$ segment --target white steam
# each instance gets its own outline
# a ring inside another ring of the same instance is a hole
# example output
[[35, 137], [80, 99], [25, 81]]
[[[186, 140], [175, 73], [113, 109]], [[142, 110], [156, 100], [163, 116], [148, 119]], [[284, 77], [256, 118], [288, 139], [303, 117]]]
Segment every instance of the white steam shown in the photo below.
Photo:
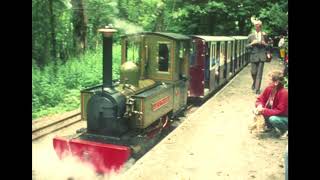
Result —
[[121, 29], [126, 32], [124, 33], [126, 34], [130, 34], [142, 32], [144, 31], [142, 27], [140, 26], [138, 26], [132, 23], [127, 22], [127, 21], [115, 18], [113, 20], [113, 24], [116, 29]]
[[129, 168], [134, 162], [133, 160], [129, 160], [123, 167], [120, 172], [110, 172], [109, 174], [101, 175], [96, 174], [90, 164], [86, 164], [78, 160], [78, 158], [69, 156], [60, 161], [54, 150], [52, 143], [52, 138], [47, 138], [50, 139], [46, 142], [40, 142], [36, 144], [33, 143], [32, 156], [32, 179], [35, 180], [108, 180], [121, 179], [121, 174]]

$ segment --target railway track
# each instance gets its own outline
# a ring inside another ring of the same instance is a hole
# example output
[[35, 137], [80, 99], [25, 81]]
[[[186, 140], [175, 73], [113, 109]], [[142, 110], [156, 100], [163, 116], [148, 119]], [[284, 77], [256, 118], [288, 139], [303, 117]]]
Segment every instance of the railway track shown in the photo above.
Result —
[[67, 116], [60, 118], [52, 120], [45, 119], [43, 120], [32, 122], [32, 141], [36, 140], [40, 138], [56, 131], [67, 127], [80, 121], [81, 121], [81, 117], [80, 112], [74, 112], [72, 113], [67, 115]]
[[[45, 136], [54, 132], [62, 129], [72, 125], [73, 124], [74, 124], [81, 121], [81, 116], [80, 112], [74, 112], [76, 113], [69, 114], [66, 116], [61, 118], [53, 119], [44, 119], [37, 122], [33, 122], [32, 125], [32, 141], [37, 140]], [[196, 107], [192, 105], [188, 105], [186, 108], [186, 114], [190, 113], [190, 111], [194, 111], [194, 109], [192, 108]]]

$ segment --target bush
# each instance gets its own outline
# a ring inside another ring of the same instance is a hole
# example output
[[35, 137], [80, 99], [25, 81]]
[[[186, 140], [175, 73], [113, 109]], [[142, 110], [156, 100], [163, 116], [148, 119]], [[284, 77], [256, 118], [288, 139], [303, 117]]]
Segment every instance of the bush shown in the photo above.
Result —
[[[64, 63], [60, 61], [57, 64], [51, 63], [42, 69], [38, 68], [33, 62], [32, 66], [32, 119], [47, 115], [58, 113], [60, 113], [78, 108], [80, 105], [80, 90], [86, 87], [102, 84], [102, 47], [93, 52], [88, 52], [79, 58], [71, 58]], [[121, 46], [118, 44], [114, 44], [113, 48], [113, 79], [119, 78], [121, 56]]]

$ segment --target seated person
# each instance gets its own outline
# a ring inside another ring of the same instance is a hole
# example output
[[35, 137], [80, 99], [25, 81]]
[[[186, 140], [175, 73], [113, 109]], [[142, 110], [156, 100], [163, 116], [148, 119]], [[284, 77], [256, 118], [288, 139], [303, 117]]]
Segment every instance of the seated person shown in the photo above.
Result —
[[258, 113], [263, 115], [266, 121], [267, 127], [270, 128], [274, 127], [275, 128], [280, 131], [281, 135], [287, 132], [288, 128], [288, 90], [283, 87], [284, 85], [284, 79], [283, 74], [281, 71], [275, 70], [269, 74], [270, 81], [270, 85], [260, 94], [256, 101], [256, 109], [255, 109]]

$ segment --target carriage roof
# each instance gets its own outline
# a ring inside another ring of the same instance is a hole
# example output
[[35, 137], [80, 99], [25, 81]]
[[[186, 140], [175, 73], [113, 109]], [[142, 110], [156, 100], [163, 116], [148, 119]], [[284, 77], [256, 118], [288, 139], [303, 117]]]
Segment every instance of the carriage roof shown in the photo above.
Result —
[[192, 37], [200, 38], [206, 41], [233, 41], [234, 39], [229, 37], [223, 36], [208, 36], [196, 35], [192, 35]]
[[246, 36], [230, 36], [233, 38], [237, 40], [244, 40], [249, 38]]
[[172, 39], [177, 40], [189, 40], [190, 38], [190, 37], [185, 35], [176, 33], [164, 32], [139, 32], [141, 33], [129, 34], [123, 36], [121, 37], [130, 36], [145, 35], [156, 35], [161, 36]]

